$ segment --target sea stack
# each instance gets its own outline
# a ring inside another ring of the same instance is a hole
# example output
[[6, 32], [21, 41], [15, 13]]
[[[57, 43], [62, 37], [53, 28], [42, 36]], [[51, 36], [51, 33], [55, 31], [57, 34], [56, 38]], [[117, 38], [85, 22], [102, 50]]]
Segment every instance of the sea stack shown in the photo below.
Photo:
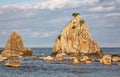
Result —
[[13, 31], [9, 38], [5, 46], [4, 51], [0, 54], [5, 57], [10, 57], [23, 56], [31, 56], [32, 54], [32, 52], [30, 48], [26, 48], [24, 47], [24, 43], [23, 39], [18, 33], [18, 31], [14, 31], [14, 33]]
[[65, 27], [62, 31], [60, 35], [58, 36], [56, 40], [52, 51], [52, 55], [56, 55], [61, 53], [68, 54], [89, 54], [98, 53], [99, 55], [100, 51], [100, 48], [98, 46], [98, 41], [96, 40], [91, 40], [90, 35], [89, 29], [88, 28], [85, 22], [81, 17], [79, 13], [73, 13], [73, 17], [74, 17]]

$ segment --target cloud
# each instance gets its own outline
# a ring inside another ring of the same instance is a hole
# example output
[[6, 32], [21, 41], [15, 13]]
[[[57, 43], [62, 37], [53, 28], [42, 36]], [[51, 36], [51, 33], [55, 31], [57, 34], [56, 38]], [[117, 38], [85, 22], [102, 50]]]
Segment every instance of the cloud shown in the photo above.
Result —
[[35, 38], [35, 37], [39, 37], [43, 38], [51, 36], [55, 34], [55, 32], [31, 32], [31, 34], [30, 32], [31, 36]]
[[[30, 9], [28, 10], [33, 9], [42, 9], [40, 10], [45, 9], [54, 10], [55, 9], [68, 8], [76, 7], [80, 6], [80, 1], [76, 1], [66, 0], [59, 1], [61, 0], [48, 0], [46, 1], [37, 3], [29, 4], [19, 4], [5, 5], [0, 7], [0, 9], [4, 10], [2, 9], [9, 9], [7, 8], [12, 9], [16, 9], [27, 10]], [[2, 10], [0, 13], [3, 13]]]
[[85, 5], [89, 5], [87, 4], [91, 5], [95, 4], [99, 2], [99, 0], [85, 0], [84, 3]]
[[41, 33], [38, 32], [31, 32], [31, 36], [34, 37], [40, 36], [38, 35]]
[[5, 35], [8, 33], [6, 32], [8, 31], [4, 30], [0, 32], [0, 34]]
[[94, 12], [98, 12], [109, 11], [113, 11], [115, 8], [115, 6], [108, 7], [98, 6], [97, 7], [89, 8], [90, 11]]
[[108, 14], [104, 15], [108, 17], [111, 16], [120, 16], [120, 13], [110, 13]]

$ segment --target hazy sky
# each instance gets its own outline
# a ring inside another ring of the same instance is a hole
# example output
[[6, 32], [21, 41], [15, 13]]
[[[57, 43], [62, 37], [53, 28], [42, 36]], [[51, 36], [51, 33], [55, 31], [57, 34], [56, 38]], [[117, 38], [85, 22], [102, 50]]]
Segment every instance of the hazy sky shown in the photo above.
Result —
[[56, 38], [60, 33], [61, 31], [69, 21], [73, 18], [72, 15], [73, 12], [79, 12], [81, 16], [85, 21], [89, 28], [91, 34], [91, 38], [93, 39], [97, 39], [99, 42], [99, 46], [102, 47], [120, 47], [120, 0], [0, 0], [0, 47], [4, 47], [6, 42], [8, 38], [11, 33], [12, 32], [17, 29], [19, 30], [19, 34], [23, 37], [25, 44], [26, 47], [52, 47], [54, 43]]

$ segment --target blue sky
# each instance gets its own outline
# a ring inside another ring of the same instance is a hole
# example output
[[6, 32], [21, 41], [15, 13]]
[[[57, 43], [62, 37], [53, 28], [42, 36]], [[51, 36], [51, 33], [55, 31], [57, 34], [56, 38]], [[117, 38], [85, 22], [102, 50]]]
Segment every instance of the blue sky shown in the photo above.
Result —
[[10, 34], [15, 30], [19, 30], [19, 34], [23, 37], [25, 44], [26, 47], [53, 47], [53, 45], [57, 36], [59, 35], [61, 31], [69, 21], [73, 18], [72, 15], [73, 12], [79, 12], [82, 18], [84, 18], [85, 21], [89, 28], [92, 40], [93, 39], [97, 39], [100, 47], [120, 47], [120, 34], [119, 36], [120, 30], [120, 24], [119, 26], [120, 20], [120, 0], [0, 0], [0, 47], [4, 47], [7, 40]]

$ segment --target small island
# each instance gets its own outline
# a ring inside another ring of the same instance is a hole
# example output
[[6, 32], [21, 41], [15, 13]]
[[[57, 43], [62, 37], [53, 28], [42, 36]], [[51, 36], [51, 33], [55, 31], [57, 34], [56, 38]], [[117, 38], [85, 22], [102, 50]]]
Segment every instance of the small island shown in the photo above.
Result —
[[80, 14], [75, 12], [75, 13], [71, 14], [73, 15], [73, 19], [68, 23], [62, 31], [60, 35], [57, 37], [51, 53], [51, 55], [45, 56], [43, 57], [35, 55], [34, 56], [32, 55], [34, 51], [33, 51], [29, 48], [25, 48], [24, 46], [24, 42], [22, 37], [18, 34], [18, 31], [16, 31], [12, 32], [5, 46], [4, 50], [2, 50], [0, 56], [1, 54], [0, 61], [1, 62], [6, 61], [5, 67], [6, 66], [13, 67], [17, 67], [21, 66], [22, 60], [19, 58], [23, 57], [22, 58], [29, 56], [34, 58], [31, 59], [36, 60], [43, 60], [47, 62], [53, 61], [56, 62], [61, 62], [65, 60], [69, 61], [71, 63], [69, 64], [75, 65], [81, 63], [79, 62], [84, 62], [86, 64], [91, 64], [93, 62], [98, 62], [102, 64], [109, 65], [113, 62], [120, 62], [120, 56], [118, 55], [116, 55], [104, 54], [104, 51], [99, 49], [98, 45], [98, 41], [96, 40], [92, 40], [90, 37], [90, 33], [88, 28], [84, 20], [84, 19], [81, 18]]

